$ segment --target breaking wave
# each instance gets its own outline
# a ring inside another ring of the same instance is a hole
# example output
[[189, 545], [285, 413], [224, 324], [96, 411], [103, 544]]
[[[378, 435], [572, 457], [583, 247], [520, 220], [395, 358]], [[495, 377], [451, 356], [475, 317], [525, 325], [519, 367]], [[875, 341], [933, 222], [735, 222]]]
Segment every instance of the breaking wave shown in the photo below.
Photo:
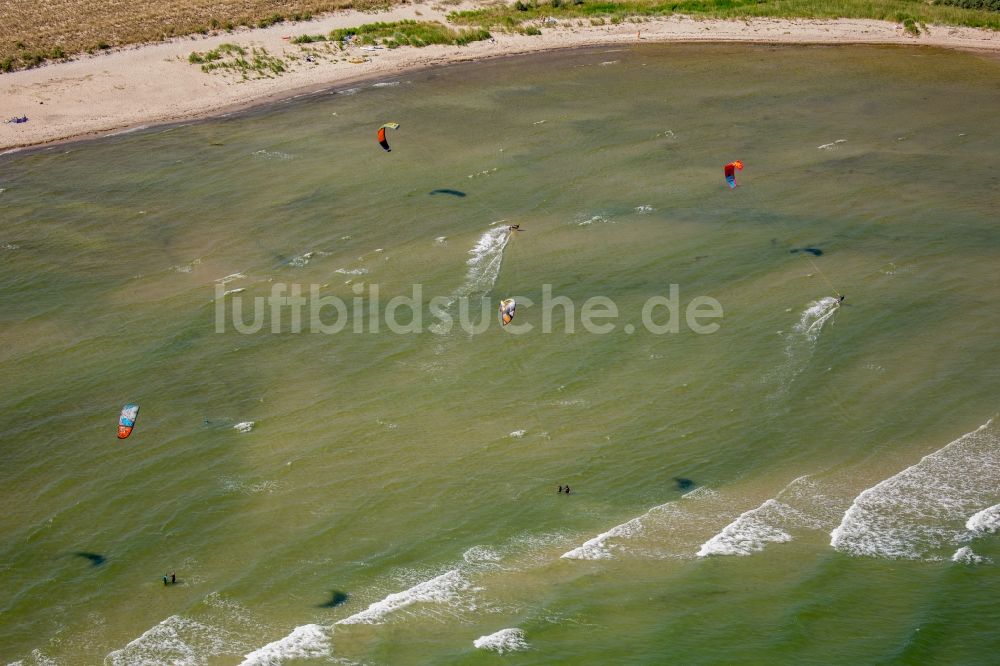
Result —
[[964, 435], [898, 473], [861, 493], [845, 513], [838, 527], [831, 532], [831, 545], [838, 550], [851, 554], [891, 558], [940, 559], [939, 549], [970, 539], [969, 526], [988, 525], [995, 504], [1000, 494], [1000, 440], [991, 420], [976, 430]]
[[489, 635], [483, 636], [475, 640], [473, 644], [475, 648], [494, 651], [500, 654], [513, 651], [526, 650], [529, 646], [525, 639], [523, 631], [517, 628], [507, 628]]

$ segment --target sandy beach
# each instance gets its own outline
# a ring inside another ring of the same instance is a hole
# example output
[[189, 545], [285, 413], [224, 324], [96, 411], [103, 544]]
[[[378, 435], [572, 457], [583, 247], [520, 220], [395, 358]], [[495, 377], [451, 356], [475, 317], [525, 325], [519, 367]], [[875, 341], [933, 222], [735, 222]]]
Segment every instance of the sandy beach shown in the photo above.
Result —
[[[899, 24], [869, 20], [702, 20], [678, 16], [614, 25], [591, 26], [577, 21], [544, 24], [541, 36], [496, 33], [493, 39], [460, 46], [386, 49], [357, 46], [306, 61], [303, 49], [289, 38], [380, 21], [392, 22], [407, 19], [444, 22], [447, 11], [477, 6], [468, 3], [445, 9], [421, 5], [405, 5], [383, 13], [338, 12], [305, 22], [280, 24], [269, 28], [180, 38], [163, 43], [137, 46], [0, 76], [0, 118], [27, 115], [27, 123], [0, 125], [0, 151], [90, 136], [98, 136], [156, 124], [215, 115], [316, 90], [348, 85], [363, 79], [391, 78], [409, 70], [449, 63], [573, 47], [661, 42], [744, 42], [790, 44], [845, 44], [852, 43], [917, 45], [1000, 52], [1000, 33], [970, 28], [931, 26], [927, 35], [909, 36]], [[248, 80], [227, 72], [206, 73], [187, 59], [193, 51], [205, 52], [226, 43], [267, 49], [269, 53], [286, 59], [290, 69], [277, 77]]]

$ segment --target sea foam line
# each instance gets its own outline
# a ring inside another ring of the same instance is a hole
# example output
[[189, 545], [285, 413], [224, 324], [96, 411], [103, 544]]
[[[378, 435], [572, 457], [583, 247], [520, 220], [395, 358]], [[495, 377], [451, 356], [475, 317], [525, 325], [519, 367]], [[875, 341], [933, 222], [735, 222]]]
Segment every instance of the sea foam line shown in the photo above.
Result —
[[372, 604], [365, 610], [338, 621], [335, 625], [366, 624], [381, 624], [389, 614], [417, 603], [455, 604], [460, 598], [461, 593], [472, 589], [471, 585], [458, 569], [453, 569], [432, 579], [420, 583], [402, 592], [390, 594], [383, 599]]
[[763, 550], [768, 543], [781, 543], [791, 541], [793, 537], [787, 530], [798, 528], [817, 529], [828, 529], [836, 524], [839, 513], [834, 514], [833, 502], [819, 492], [808, 474], [792, 480], [775, 498], [766, 500], [761, 505], [742, 514], [701, 546], [697, 554], [700, 558], [709, 555], [748, 555]]
[[[859, 494], [845, 513], [838, 527], [831, 532], [831, 546], [848, 554], [907, 559], [936, 558], [932, 553], [943, 546], [968, 540], [971, 535], [966, 528], [971, 522], [975, 527], [988, 516], [1000, 493], [1000, 437], [995, 434], [992, 419], [974, 431], [965, 434], [907, 468]], [[965, 518], [978, 510], [971, 518]]]
[[698, 488], [686, 494], [678, 501], [672, 501], [656, 506], [639, 516], [616, 526], [588, 540], [581, 545], [561, 555], [561, 559], [592, 560], [608, 559], [613, 557], [614, 539], [626, 540], [646, 533], [650, 522], [679, 522], [694, 517], [684, 500], [718, 498], [718, 493], [706, 488]]
[[528, 649], [529, 645], [525, 639], [524, 632], [518, 628], [506, 628], [489, 635], [482, 636], [473, 641], [473, 646], [479, 649], [491, 650], [496, 652], [501, 655], [505, 652], [519, 651]]
[[331, 639], [327, 628], [314, 624], [309, 624], [296, 627], [291, 633], [284, 637], [246, 654], [240, 666], [274, 666], [290, 659], [304, 659], [330, 657], [331, 653]]

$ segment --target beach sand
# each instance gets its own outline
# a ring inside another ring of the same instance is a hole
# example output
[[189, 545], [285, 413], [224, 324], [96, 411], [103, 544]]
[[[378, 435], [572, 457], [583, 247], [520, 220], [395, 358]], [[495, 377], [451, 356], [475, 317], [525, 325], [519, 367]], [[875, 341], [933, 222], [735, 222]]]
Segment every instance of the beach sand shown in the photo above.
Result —
[[[748, 42], [788, 44], [904, 44], [1000, 52], [1000, 33], [970, 28], [930, 26], [929, 33], [915, 37], [904, 32], [902, 25], [874, 20], [703, 20], [677, 16], [616, 25], [584, 26], [575, 21], [544, 25], [540, 36], [497, 33], [493, 39], [462, 46], [437, 46], [374, 50], [351, 46], [335, 58], [304, 61], [300, 47], [286, 38], [379, 21], [420, 20], [445, 21], [446, 12], [477, 6], [469, 3], [446, 8], [407, 4], [382, 13], [339, 12], [306, 22], [281, 24], [268, 28], [174, 39], [168, 42], [132, 47], [0, 76], [0, 119], [28, 115], [29, 123], [0, 125], [0, 151], [90, 136], [99, 136], [160, 123], [211, 116], [316, 90], [346, 86], [359, 80], [389, 78], [414, 69], [449, 63], [564, 48], [661, 42]], [[280, 77], [243, 81], [237, 73], [205, 72], [187, 60], [192, 51], [208, 51], [224, 43], [234, 43], [244, 47], [263, 47], [275, 56], [300, 55]]]

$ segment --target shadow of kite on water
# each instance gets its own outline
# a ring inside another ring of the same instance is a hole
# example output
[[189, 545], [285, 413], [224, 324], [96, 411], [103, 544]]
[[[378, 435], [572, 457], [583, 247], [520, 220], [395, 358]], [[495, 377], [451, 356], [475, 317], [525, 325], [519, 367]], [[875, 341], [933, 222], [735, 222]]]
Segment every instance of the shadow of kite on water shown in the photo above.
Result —
[[790, 254], [791, 253], [807, 252], [816, 256], [823, 256], [823, 250], [819, 248], [813, 247], [804, 247], [802, 248], [794, 248], [790, 250]]
[[429, 192], [430, 195], [442, 194], [446, 194], [461, 198], [467, 196], [465, 192], [453, 189], [445, 188], [438, 188], [440, 189], [435, 189]]
[[330, 600], [317, 606], [319, 608], [335, 608], [347, 602], [349, 598], [349, 594], [338, 590], [332, 591]]
[[683, 491], [687, 491], [693, 488], [695, 484], [692, 480], [687, 478], [675, 477], [674, 480], [676, 484], [677, 489]]
[[108, 559], [104, 556], [96, 553], [80, 551], [72, 552], [73, 556], [84, 558], [90, 561], [93, 566], [98, 567], [104, 564]]

